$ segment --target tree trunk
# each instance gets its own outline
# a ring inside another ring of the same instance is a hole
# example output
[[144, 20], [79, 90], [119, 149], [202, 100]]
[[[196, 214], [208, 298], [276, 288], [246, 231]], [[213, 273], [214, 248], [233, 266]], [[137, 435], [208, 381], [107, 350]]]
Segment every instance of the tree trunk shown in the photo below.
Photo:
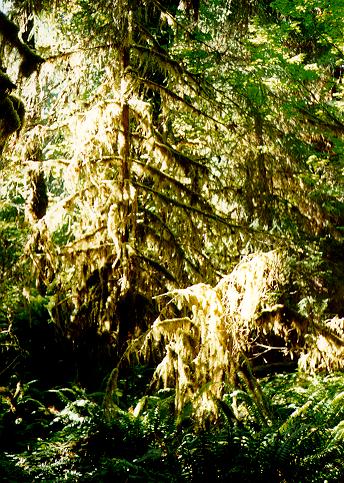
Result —
[[134, 269], [131, 255], [130, 244], [134, 239], [135, 227], [134, 190], [131, 184], [131, 175], [132, 165], [130, 153], [131, 149], [130, 114], [129, 102], [130, 90], [130, 77], [128, 73], [128, 68], [130, 65], [130, 49], [132, 24], [131, 17], [131, 12], [128, 12], [128, 26], [127, 35], [119, 52], [121, 80], [121, 104], [120, 121], [118, 137], [118, 154], [120, 158], [119, 180], [120, 200], [118, 206], [118, 217], [119, 221], [118, 230], [118, 247], [119, 251], [118, 255], [121, 274], [121, 278], [119, 286], [119, 296], [123, 296], [131, 288]]

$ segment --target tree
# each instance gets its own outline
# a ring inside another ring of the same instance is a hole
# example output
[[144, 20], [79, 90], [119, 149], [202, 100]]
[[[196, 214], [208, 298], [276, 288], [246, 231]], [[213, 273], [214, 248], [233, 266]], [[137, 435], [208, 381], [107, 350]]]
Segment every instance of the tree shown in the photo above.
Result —
[[[55, 39], [47, 49], [39, 78], [41, 100], [34, 115], [30, 114], [25, 135], [25, 160], [34, 163], [39, 160], [47, 181], [49, 206], [45, 206], [43, 188], [40, 216], [32, 217], [31, 224], [35, 226], [31, 255], [37, 270], [36, 277], [57, 325], [73, 339], [87, 378], [86, 358], [108, 358], [108, 349], [115, 348], [119, 359], [125, 348], [127, 339], [151, 323], [157, 311], [151, 296], [199, 282], [216, 283], [245, 254], [275, 248], [283, 249], [293, 271], [293, 289], [285, 290], [280, 302], [297, 312], [316, 296], [323, 302], [329, 297], [328, 316], [339, 314], [332, 279], [343, 288], [343, 277], [333, 251], [342, 246], [343, 207], [342, 200], [342, 139], [341, 86], [334, 78], [334, 67], [340, 65], [340, 27], [337, 21], [340, 5], [335, 4], [332, 10], [318, 3], [262, 2], [192, 2], [192, 10], [173, 0], [163, 5], [155, 0], [133, 3], [129, 1], [74, 2], [60, 2], [54, 13], [44, 2], [34, 13], [36, 45], [43, 45], [42, 32], [47, 24]], [[37, 238], [43, 241], [37, 251]]]

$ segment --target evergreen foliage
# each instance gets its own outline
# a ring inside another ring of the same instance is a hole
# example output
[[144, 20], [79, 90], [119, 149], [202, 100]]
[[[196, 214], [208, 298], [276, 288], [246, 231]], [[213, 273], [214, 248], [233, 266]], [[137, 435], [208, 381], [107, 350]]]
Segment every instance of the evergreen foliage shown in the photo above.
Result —
[[343, 172], [343, 2], [328, 1], [150, 0], [44, 1], [8, 0], [0, 13], [0, 455], [2, 481], [243, 481], [310, 482], [343, 480], [343, 376], [344, 345]]

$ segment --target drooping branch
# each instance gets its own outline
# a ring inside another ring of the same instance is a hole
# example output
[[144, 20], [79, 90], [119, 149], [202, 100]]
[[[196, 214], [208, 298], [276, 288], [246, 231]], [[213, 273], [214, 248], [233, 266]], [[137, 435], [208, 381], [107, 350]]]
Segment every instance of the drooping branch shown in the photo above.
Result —
[[186, 211], [197, 213], [201, 215], [205, 218], [211, 219], [220, 223], [230, 228], [234, 229], [238, 229], [242, 231], [254, 231], [253, 229], [247, 226], [232, 223], [227, 220], [223, 217], [214, 213], [206, 212], [200, 209], [182, 202], [150, 187], [144, 184], [137, 182], [133, 182], [134, 186], [153, 193], [166, 202], [172, 205], [182, 208]]
[[148, 87], [153, 90], [161, 92], [169, 96], [173, 101], [177, 101], [183, 105], [192, 112], [198, 115], [206, 118], [212, 121], [217, 125], [221, 125], [227, 129], [227, 124], [223, 122], [204, 111], [196, 107], [187, 100], [183, 98], [168, 88], [151, 80], [147, 79], [137, 76], [136, 78], [144, 85]]
[[160, 183], [163, 181], [170, 186], [174, 186], [176, 190], [180, 193], [188, 196], [195, 202], [196, 202], [205, 209], [211, 209], [211, 206], [208, 201], [197, 192], [188, 186], [186, 184], [163, 172], [154, 166], [148, 165], [140, 161], [136, 160], [135, 163], [141, 165], [147, 171], [158, 178]]

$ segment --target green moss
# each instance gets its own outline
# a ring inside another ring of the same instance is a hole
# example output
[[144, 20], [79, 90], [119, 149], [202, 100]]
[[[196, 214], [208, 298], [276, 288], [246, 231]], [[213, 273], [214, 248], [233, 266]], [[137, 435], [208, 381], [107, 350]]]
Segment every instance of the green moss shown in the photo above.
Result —
[[22, 126], [24, 121], [25, 113], [25, 107], [23, 102], [17, 97], [13, 95], [9, 96], [9, 98], [11, 101], [13, 106], [14, 112], [15, 110], [20, 120], [20, 129]]
[[7, 136], [13, 133], [19, 129], [21, 125], [21, 120], [18, 113], [15, 108], [12, 101], [11, 96], [7, 96], [0, 101], [0, 118], [2, 122], [4, 134]]
[[29, 77], [45, 60], [37, 54], [29, 47], [25, 43], [21, 43], [17, 45], [18, 50], [21, 55], [23, 59], [20, 66], [20, 70], [21, 74], [25, 77]]
[[11, 42], [16, 42], [18, 38], [19, 28], [16, 24], [11, 21], [3, 12], [0, 12], [0, 31], [4, 36], [7, 39]]
[[4, 72], [0, 70], [0, 95], [3, 94], [7, 93], [7, 92], [12, 90], [16, 88], [16, 86], [10, 79], [8, 75]]
[[22, 58], [23, 59], [20, 68], [22, 75], [26, 77], [30, 76], [39, 66], [44, 60], [44, 59], [34, 52], [26, 43], [22, 42], [18, 36], [19, 30], [18, 26], [9, 19], [4, 13], [0, 12], [0, 33], [3, 35], [5, 42], [9, 43], [15, 47], [16, 47]]

